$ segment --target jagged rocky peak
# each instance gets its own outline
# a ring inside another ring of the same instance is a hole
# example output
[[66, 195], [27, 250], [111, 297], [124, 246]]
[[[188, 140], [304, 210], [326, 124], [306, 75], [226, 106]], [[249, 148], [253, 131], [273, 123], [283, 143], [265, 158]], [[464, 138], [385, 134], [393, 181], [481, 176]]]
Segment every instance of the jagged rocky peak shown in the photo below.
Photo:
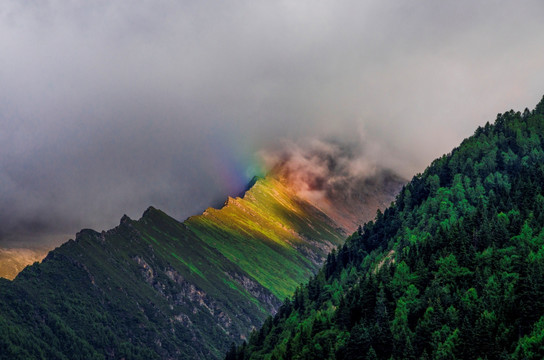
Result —
[[247, 186], [247, 190], [251, 189], [258, 181], [264, 179], [264, 177], [256, 175], [250, 180], [250, 181]]
[[76, 242], [81, 240], [85, 238], [97, 238], [101, 237], [101, 234], [98, 232], [94, 230], [90, 229], [83, 229], [77, 233], [76, 234]]
[[161, 211], [156, 208], [152, 206], [150, 206], [143, 212], [142, 217], [143, 218], [149, 218], [156, 214], [160, 213]]
[[128, 216], [125, 214], [124, 214], [121, 219], [120, 221], [120, 225], [126, 224], [130, 222], [131, 221], [133, 220]]
[[239, 197], [243, 198], [246, 192], [250, 190], [258, 181], [264, 179], [264, 177], [255, 175], [247, 184], [243, 190], [238, 194], [234, 197]]

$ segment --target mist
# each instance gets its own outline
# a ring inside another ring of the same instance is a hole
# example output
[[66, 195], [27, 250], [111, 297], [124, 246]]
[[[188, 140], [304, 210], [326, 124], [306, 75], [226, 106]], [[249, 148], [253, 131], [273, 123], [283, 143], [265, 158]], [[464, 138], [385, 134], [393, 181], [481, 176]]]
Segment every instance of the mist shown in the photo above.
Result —
[[346, 198], [350, 197], [352, 192], [359, 191], [365, 180], [379, 178], [385, 170], [389, 170], [382, 163], [378, 163], [377, 157], [381, 150], [369, 148], [369, 142], [363, 139], [349, 140], [345, 138], [335, 139], [301, 138], [298, 142], [284, 141], [268, 149], [261, 150], [259, 154], [262, 158], [266, 169], [286, 182], [301, 196], [315, 202], [322, 198], [330, 198], [335, 193], [342, 192]]
[[395, 2], [391, 1], [329, 1], [271, 2], [239, 1], [219, 3], [188, 1], [4, 1], [0, 8], [0, 247], [46, 247], [61, 244], [82, 228], [108, 229], [116, 225], [123, 213], [137, 219], [150, 204], [181, 220], [240, 190], [253, 175], [272, 166], [271, 158], [292, 148], [286, 144], [332, 139], [358, 153], [342, 171], [392, 169], [407, 179], [474, 132], [477, 126], [493, 120], [499, 111], [531, 109], [544, 95], [544, 4], [540, 1], [442, 1]]

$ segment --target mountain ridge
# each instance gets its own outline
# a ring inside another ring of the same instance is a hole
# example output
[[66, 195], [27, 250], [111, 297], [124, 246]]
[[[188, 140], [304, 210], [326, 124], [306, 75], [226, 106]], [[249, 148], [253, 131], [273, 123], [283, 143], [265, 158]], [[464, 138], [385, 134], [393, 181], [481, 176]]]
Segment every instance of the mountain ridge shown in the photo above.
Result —
[[318, 269], [329, 250], [342, 242], [345, 236], [324, 213], [298, 197], [275, 179], [257, 179], [241, 198], [229, 198], [222, 210], [210, 208], [203, 213], [180, 222], [153, 206], [148, 207], [137, 221], [124, 214], [115, 228], [101, 232], [83, 228], [75, 237], [49, 253], [41, 263], [27, 267], [13, 281], [0, 281], [0, 347], [4, 355], [13, 358], [73, 358], [74, 353], [84, 359], [136, 358], [146, 359], [179, 357], [197, 359], [220, 358], [232, 340], [246, 339], [251, 329], [261, 324], [268, 314], [275, 312], [284, 298]]
[[[359, 193], [368, 194], [344, 203], [342, 198], [338, 198], [331, 203], [331, 199], [325, 199], [326, 202], [313, 201], [316, 199], [302, 198], [332, 218], [339, 228], [346, 234], [350, 233], [359, 225], [370, 219], [376, 208], [383, 208], [389, 203], [405, 181], [397, 175], [389, 171], [384, 177], [379, 174], [363, 178], [366, 180], [358, 183]], [[42, 261], [50, 250], [29, 248], [30, 249], [0, 249], [0, 276], [12, 280], [25, 266]], [[230, 199], [244, 198], [245, 194], [259, 181], [268, 178], [273, 178], [279, 181], [286, 187], [291, 189], [295, 196], [302, 197], [299, 192], [291, 188], [293, 184], [282, 175], [281, 167], [277, 167], [265, 176], [254, 176], [247, 184], [244, 191], [232, 197], [228, 196], [221, 207], [217, 208], [212, 206], [207, 208], [203, 212], [215, 210], [219, 210], [226, 205]], [[342, 214], [349, 214], [349, 221], [341, 224]], [[141, 216], [145, 216], [146, 210], [157, 209], [150, 205]], [[342, 191], [336, 191], [336, 195], [349, 196], [349, 194], [342, 195]], [[201, 214], [188, 217], [185, 221]], [[130, 218], [125, 214], [121, 219], [125, 217]]]

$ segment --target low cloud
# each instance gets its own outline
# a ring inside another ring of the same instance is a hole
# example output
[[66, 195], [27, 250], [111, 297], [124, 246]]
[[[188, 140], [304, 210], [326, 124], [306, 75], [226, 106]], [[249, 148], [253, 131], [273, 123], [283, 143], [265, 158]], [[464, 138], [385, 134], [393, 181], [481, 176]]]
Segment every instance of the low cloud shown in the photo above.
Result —
[[[331, 194], [339, 187], [351, 183], [357, 179], [364, 180], [375, 176], [378, 168], [376, 163], [370, 154], [365, 154], [364, 142], [353, 142], [349, 143], [331, 139], [301, 139], [296, 143], [284, 140], [275, 148], [260, 152], [266, 166], [273, 173], [277, 174], [294, 187], [298, 192], [306, 197], [311, 198], [326, 196]], [[349, 193], [351, 189], [349, 187], [345, 190]]]
[[373, 218], [375, 210], [387, 206], [394, 198], [399, 189], [407, 181], [400, 174], [390, 168], [386, 157], [382, 156], [387, 153], [381, 149], [377, 145], [363, 139], [349, 142], [344, 139], [317, 139], [301, 139], [296, 143], [284, 140], [275, 147], [260, 153], [267, 167], [274, 176], [278, 177], [296, 191], [299, 196], [308, 200], [319, 207], [345, 228], [347, 232], [354, 231], [357, 225]]

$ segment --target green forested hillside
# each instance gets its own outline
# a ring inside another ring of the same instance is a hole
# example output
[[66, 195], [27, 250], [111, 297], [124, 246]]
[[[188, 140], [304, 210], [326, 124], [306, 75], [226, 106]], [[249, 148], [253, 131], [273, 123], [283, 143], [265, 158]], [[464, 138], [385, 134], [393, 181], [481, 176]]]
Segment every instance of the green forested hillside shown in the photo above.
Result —
[[324, 213], [298, 197], [275, 179], [265, 178], [258, 180], [243, 198], [230, 199], [221, 210], [211, 209], [182, 223], [151, 206], [138, 221], [124, 216], [116, 228], [101, 233], [91, 230], [81, 230], [75, 239], [50, 252], [42, 263], [28, 267], [12, 281], [0, 279], [0, 359], [210, 359], [221, 358], [232, 341], [246, 338], [252, 328], [258, 326], [281, 305], [281, 300], [293, 292], [297, 285], [316, 272], [329, 251], [344, 240], [342, 233]]
[[350, 237], [347, 243], [329, 256], [322, 270], [304, 286], [298, 288], [292, 298], [284, 303], [275, 317], [267, 319], [262, 328], [252, 334], [248, 343], [230, 350], [226, 359], [533, 359], [544, 359], [544, 97], [533, 112], [526, 110], [522, 113], [511, 111], [498, 115], [494, 125], [487, 124], [450, 153], [436, 160], [404, 188], [390, 207]]

